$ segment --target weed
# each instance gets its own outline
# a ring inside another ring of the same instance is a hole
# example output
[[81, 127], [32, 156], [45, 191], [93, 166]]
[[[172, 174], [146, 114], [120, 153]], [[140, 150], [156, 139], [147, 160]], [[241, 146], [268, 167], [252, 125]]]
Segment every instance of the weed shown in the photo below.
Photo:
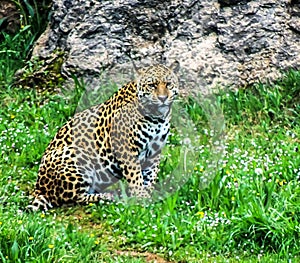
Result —
[[25, 60], [28, 56], [30, 52], [34, 42], [40, 34], [45, 28], [46, 23], [45, 23], [49, 1], [42, 1], [38, 2], [34, 0], [32, 1], [21, 1], [17, 0], [13, 1], [18, 8], [20, 13], [20, 30], [13, 35], [7, 33], [3, 31], [0, 31], [0, 87], [4, 87], [11, 84], [15, 72], [19, 69], [25, 64]]

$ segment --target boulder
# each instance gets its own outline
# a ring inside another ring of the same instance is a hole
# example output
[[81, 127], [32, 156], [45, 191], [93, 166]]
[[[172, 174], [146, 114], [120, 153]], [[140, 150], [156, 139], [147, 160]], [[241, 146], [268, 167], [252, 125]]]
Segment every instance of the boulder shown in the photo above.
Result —
[[145, 66], [150, 64], [163, 63], [167, 65], [177, 61], [180, 65], [180, 77], [183, 89], [198, 89], [204, 92], [217, 86], [224, 87], [238, 87], [245, 86], [258, 82], [267, 82], [272, 81], [280, 77], [283, 71], [293, 68], [300, 69], [300, 5], [298, 0], [257, 0], [253, 1], [223, 0], [204, 0], [200, 1], [192, 0], [168, 0], [164, 1], [120, 0], [103, 1], [95, 0], [53, 0], [50, 22], [47, 29], [37, 42], [32, 55], [42, 58], [48, 57], [59, 49], [64, 53], [64, 61], [62, 65], [62, 74], [70, 81], [74, 75], [85, 82], [88, 88], [99, 87], [103, 72], [115, 81], [122, 83], [133, 77], [133, 60], [137, 66]]

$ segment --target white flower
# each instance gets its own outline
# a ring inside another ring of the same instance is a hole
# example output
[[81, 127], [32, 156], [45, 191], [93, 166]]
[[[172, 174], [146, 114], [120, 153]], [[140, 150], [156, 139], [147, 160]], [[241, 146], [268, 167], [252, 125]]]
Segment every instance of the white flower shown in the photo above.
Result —
[[259, 175], [263, 174], [263, 170], [260, 168], [255, 168], [255, 172], [258, 176]]
[[187, 145], [191, 145], [191, 139], [189, 138], [184, 138], [183, 140], [183, 144]]

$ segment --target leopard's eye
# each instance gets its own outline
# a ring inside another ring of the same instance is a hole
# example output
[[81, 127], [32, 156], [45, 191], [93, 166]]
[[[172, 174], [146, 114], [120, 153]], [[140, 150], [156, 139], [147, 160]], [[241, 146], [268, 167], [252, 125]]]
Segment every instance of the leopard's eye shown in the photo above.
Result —
[[166, 88], [170, 89], [172, 86], [172, 82], [166, 82]]
[[155, 83], [148, 83], [148, 87], [151, 89], [155, 89], [157, 86], [157, 84]]

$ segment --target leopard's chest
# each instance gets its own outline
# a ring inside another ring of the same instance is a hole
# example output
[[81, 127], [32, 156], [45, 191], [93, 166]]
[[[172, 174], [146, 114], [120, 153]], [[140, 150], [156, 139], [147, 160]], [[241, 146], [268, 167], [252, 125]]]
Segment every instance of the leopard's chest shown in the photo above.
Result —
[[155, 154], [160, 153], [161, 150], [164, 146], [167, 140], [169, 132], [170, 126], [170, 124], [168, 120], [163, 121], [161, 120], [162, 121], [143, 123], [145, 124], [140, 127], [142, 128], [138, 131], [137, 142], [136, 144], [139, 148], [139, 154], [138, 158], [142, 161]]

